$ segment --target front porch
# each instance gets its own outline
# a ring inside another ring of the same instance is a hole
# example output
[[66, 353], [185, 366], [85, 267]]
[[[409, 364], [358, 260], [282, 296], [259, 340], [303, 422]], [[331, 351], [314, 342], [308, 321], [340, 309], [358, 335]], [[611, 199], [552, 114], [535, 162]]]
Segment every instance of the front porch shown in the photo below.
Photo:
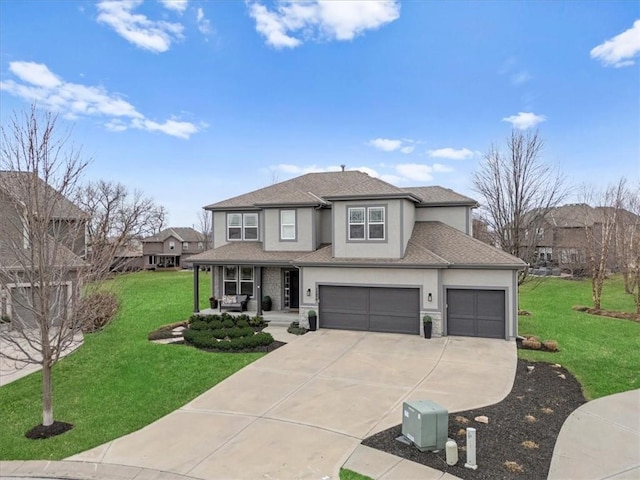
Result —
[[[270, 311], [263, 311], [261, 315], [270, 326], [288, 326], [295, 321], [299, 321], [299, 312], [295, 311], [275, 310]], [[244, 315], [251, 317], [257, 316], [258, 314], [256, 310], [249, 310], [244, 312], [223, 310], [223, 313], [227, 313], [233, 316]], [[216, 308], [216, 309], [207, 308], [195, 313], [197, 315], [208, 315], [221, 314], [220, 310]]]

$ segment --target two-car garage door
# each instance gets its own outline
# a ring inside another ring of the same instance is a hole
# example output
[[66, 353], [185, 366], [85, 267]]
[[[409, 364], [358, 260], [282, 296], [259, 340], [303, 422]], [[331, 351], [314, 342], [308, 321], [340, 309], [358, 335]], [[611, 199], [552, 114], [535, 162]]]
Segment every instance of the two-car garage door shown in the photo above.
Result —
[[419, 289], [413, 288], [352, 287], [348, 286], [320, 286], [320, 328], [326, 328], [416, 334], [420, 334], [420, 323], [419, 316], [420, 312]]
[[447, 334], [452, 335], [495, 338], [505, 338], [505, 290], [497, 290], [453, 289], [447, 289]]

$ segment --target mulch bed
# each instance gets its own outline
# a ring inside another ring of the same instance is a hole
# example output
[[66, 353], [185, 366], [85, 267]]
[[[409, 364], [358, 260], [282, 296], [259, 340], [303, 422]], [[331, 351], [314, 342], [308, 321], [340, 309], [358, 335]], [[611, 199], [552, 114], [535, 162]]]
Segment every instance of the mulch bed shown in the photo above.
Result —
[[[401, 435], [401, 424], [365, 439], [362, 444], [451, 474], [464, 479], [475, 480], [520, 479], [538, 479], [547, 478], [555, 442], [562, 425], [570, 413], [586, 402], [579, 383], [565, 368], [545, 363], [519, 360], [514, 385], [510, 394], [500, 403], [482, 408], [449, 414], [449, 437], [455, 440], [458, 445], [459, 459], [457, 465], [448, 466], [445, 460], [445, 452], [420, 452], [414, 445], [406, 445], [395, 439]], [[479, 469], [473, 470], [464, 467], [466, 459], [465, 447], [467, 426], [477, 430], [476, 461]], [[479, 416], [488, 416], [488, 425], [473, 420]], [[534, 366], [530, 372], [528, 366]]]
[[603, 316], [620, 319], [629, 320], [640, 322], [640, 314], [632, 312], [614, 311], [593, 308], [589, 307], [581, 306], [574, 306], [572, 310], [589, 313], [589, 314], [599, 316]]
[[[248, 349], [234, 350], [230, 350], [208, 349], [200, 348], [200, 350], [216, 353], [254, 353], [258, 352], [263, 353], [268, 353], [274, 351], [287, 343], [283, 342], [274, 340], [272, 343], [266, 346], [260, 346]], [[169, 345], [186, 345], [191, 346], [183, 340], [179, 340], [174, 342], [169, 343]]]
[[60, 435], [72, 429], [74, 425], [69, 423], [58, 421], [54, 421], [52, 425], [46, 426], [40, 424], [26, 432], [25, 436], [30, 439], [45, 439], [59, 435]]

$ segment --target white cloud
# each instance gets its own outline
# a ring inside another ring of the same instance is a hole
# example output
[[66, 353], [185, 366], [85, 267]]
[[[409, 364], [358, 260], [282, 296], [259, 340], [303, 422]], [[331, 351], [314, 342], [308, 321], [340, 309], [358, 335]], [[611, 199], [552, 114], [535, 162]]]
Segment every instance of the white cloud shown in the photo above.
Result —
[[635, 64], [634, 58], [640, 53], [640, 20], [636, 20], [631, 28], [593, 48], [590, 52], [591, 58], [599, 60], [605, 66], [621, 67], [630, 66]]
[[534, 127], [540, 123], [546, 121], [546, 117], [543, 115], [537, 115], [531, 112], [519, 112], [518, 114], [503, 118], [502, 121], [511, 123], [513, 127], [521, 130], [525, 130], [529, 128]]
[[380, 150], [388, 152], [394, 151], [402, 147], [402, 140], [397, 140], [380, 138], [376, 138], [368, 142], [367, 145], [371, 146]]
[[415, 144], [420, 142], [410, 139], [396, 139], [376, 138], [366, 143], [366, 145], [370, 146], [382, 151], [388, 152], [392, 152], [398, 150], [404, 154], [408, 154], [412, 153], [415, 149]]
[[212, 33], [212, 29], [210, 21], [206, 18], [203, 10], [200, 6], [197, 10], [197, 23], [199, 31], [204, 35], [208, 35]]
[[466, 148], [458, 149], [447, 147], [434, 150], [430, 150], [427, 152], [430, 157], [437, 158], [441, 158], [455, 160], [464, 160], [473, 157], [474, 153], [470, 150]]
[[423, 181], [429, 181], [433, 180], [433, 175], [434, 170], [431, 166], [424, 164], [409, 163], [411, 164], [400, 164], [396, 166], [397, 172], [403, 177], [414, 180]]
[[399, 18], [400, 6], [398, 0], [310, 0], [303, 2], [279, 0], [273, 12], [259, 2], [249, 3], [249, 14], [256, 22], [256, 30], [265, 37], [267, 43], [275, 48], [293, 48], [302, 44], [304, 40], [333, 40], [348, 41], [368, 30], [378, 28]]
[[61, 83], [60, 79], [55, 75], [44, 65], [33, 62], [10, 62], [10, 70], [21, 79], [37, 87], [52, 88], [59, 86]]
[[134, 14], [133, 11], [141, 4], [142, 0], [119, 1], [115, 0], [102, 0], [97, 5], [99, 13], [97, 20], [112, 27], [118, 34], [137, 47], [156, 53], [166, 52], [170, 47], [172, 42], [183, 39], [183, 26], [178, 23], [151, 20], [142, 14]]
[[400, 152], [405, 154], [409, 154], [413, 152], [415, 148], [416, 147], [412, 145], [410, 146], [405, 146], [400, 149]]
[[521, 71], [511, 75], [510, 80], [513, 86], [514, 85], [520, 85], [525, 83], [531, 79], [532, 78], [530, 74], [525, 71]]
[[67, 118], [72, 119], [89, 116], [106, 118], [104, 127], [111, 131], [122, 131], [128, 128], [135, 128], [150, 131], [157, 131], [180, 138], [186, 138], [206, 127], [205, 123], [198, 125], [188, 122], [171, 119], [161, 123], [148, 119], [131, 104], [116, 94], [109, 93], [103, 86], [89, 86], [65, 81], [55, 74], [44, 64], [17, 61], [9, 63], [9, 69], [19, 81], [11, 79], [0, 82], [0, 89], [30, 102], [35, 102], [51, 110], [58, 111]]
[[185, 11], [188, 5], [188, 0], [160, 0], [164, 7], [170, 10], [173, 10], [181, 14]]

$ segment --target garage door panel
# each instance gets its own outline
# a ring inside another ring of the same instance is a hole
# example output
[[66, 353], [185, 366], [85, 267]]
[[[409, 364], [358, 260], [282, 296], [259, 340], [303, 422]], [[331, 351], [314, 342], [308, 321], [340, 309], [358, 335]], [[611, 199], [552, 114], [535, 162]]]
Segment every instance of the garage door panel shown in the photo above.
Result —
[[320, 286], [320, 313], [319, 324], [321, 328], [329, 328], [419, 334], [419, 289], [398, 288], [331, 286]]
[[323, 308], [327, 311], [350, 311], [361, 312], [366, 310], [369, 296], [366, 288], [351, 287], [347, 288], [343, 287], [322, 287], [323, 299]]
[[447, 289], [447, 330], [449, 335], [474, 336], [492, 338], [505, 338], [505, 291], [501, 290]]

